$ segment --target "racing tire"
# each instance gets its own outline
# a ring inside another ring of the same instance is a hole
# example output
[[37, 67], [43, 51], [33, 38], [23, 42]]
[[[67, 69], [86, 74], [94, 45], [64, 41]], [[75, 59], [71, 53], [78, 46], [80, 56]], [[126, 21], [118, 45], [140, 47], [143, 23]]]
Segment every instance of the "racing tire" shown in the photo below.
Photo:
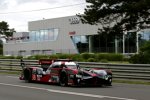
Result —
[[24, 78], [25, 82], [30, 83], [31, 81], [31, 70], [27, 68], [25, 70], [24, 68], [23, 75], [24, 73]]
[[60, 83], [59, 81], [60, 86], [64, 86], [62, 87], [67, 86], [68, 86], [68, 78], [66, 74], [67, 73], [62, 72], [60, 75]]

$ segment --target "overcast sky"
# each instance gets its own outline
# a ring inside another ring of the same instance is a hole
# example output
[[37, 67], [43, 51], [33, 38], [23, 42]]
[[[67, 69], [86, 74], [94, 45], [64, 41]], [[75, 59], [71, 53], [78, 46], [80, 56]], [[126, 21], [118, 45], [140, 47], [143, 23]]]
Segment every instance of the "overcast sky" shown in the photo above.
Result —
[[[17, 32], [28, 31], [28, 22], [31, 21], [40, 20], [44, 18], [44, 19], [48, 19], [53, 18], [67, 16], [74, 15], [80, 13], [82, 14], [84, 11], [84, 7], [85, 9], [86, 4], [82, 4], [85, 3], [85, 0], [0, 0], [0, 22], [2, 21], [6, 21], [9, 25], [10, 27], [8, 28], [15, 28], [15, 29]], [[66, 6], [68, 5], [73, 5], [75, 6], [62, 7], [62, 6]], [[54, 8], [52, 9], [44, 10], [40, 10], [41, 9], [46, 9], [49, 8]], [[81, 5], [74, 5], [75, 4], [80, 4], [81, 2]], [[63, 8], [55, 8], [57, 7], [61, 7]], [[39, 11], [33, 11], [35, 10], [39, 10]], [[28, 12], [25, 12], [26, 11]]]

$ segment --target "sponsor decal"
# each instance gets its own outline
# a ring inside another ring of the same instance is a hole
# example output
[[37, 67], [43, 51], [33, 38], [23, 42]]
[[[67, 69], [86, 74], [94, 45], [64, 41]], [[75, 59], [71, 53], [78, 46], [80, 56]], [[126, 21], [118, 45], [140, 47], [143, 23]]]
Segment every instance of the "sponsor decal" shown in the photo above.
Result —
[[36, 75], [32, 75], [32, 80], [36, 80]]

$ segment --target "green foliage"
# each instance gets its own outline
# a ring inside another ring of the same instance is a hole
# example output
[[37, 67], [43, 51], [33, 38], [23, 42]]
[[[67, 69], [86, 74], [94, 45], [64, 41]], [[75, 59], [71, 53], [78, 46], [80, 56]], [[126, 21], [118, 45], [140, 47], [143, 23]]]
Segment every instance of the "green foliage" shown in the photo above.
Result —
[[15, 59], [22, 59], [24, 57], [22, 56], [16, 56]]
[[49, 55], [35, 55], [35, 59], [49, 59]]
[[8, 36], [12, 36], [15, 31], [14, 29], [9, 29], [9, 26], [7, 22], [3, 21], [1, 22], [0, 23], [0, 34], [2, 34]]
[[102, 27], [99, 27], [99, 31], [100, 33], [113, 34], [118, 35], [123, 33], [125, 29], [126, 31], [132, 30], [137, 28], [135, 27], [142, 28], [144, 24], [148, 24], [150, 21], [150, 16], [149, 12], [150, 8], [150, 0], [86, 0], [86, 1], [88, 4], [85, 10], [84, 14], [82, 14], [78, 15], [83, 23], [87, 23], [93, 25], [102, 24]]
[[140, 53], [132, 56], [129, 61], [131, 62], [129, 63], [135, 63], [146, 64], [150, 64], [150, 41], [147, 41], [140, 49]]
[[87, 62], [96, 62], [96, 59], [94, 58], [89, 58], [88, 57]]
[[15, 59], [15, 56], [2, 56], [1, 54], [0, 59]]
[[58, 55], [51, 55], [50, 54], [49, 59], [58, 59], [59, 58]]
[[31, 59], [35, 60], [36, 58], [36, 60], [43, 59], [48, 59], [50, 57], [47, 55], [35, 55], [27, 57], [27, 59]]
[[71, 54], [58, 54], [58, 58], [61, 59], [71, 59], [72, 58]]
[[141, 52], [148, 54], [150, 54], [150, 41], [146, 41], [148, 42], [144, 42], [146, 43], [140, 48]]
[[100, 62], [102, 59], [105, 59], [109, 61], [122, 61], [123, 59], [123, 55], [122, 54], [118, 54], [108, 53], [99, 53], [98, 55], [97, 53], [97, 58]]
[[137, 64], [140, 63], [140, 59], [141, 61], [140, 57], [141, 59], [140, 55], [137, 54], [132, 56], [131, 57], [129, 60], [130, 64], [131, 63]]
[[101, 59], [100, 62], [104, 63], [108, 63], [108, 60], [106, 59]]
[[116, 54], [106, 53], [107, 54], [101, 53], [103, 54], [99, 53], [97, 55], [97, 53], [95, 54], [87, 53], [84, 53], [80, 54], [62, 54], [46, 55], [36, 55], [25, 57], [27, 58], [20, 56], [0, 56], [0, 59], [22, 59], [20, 58], [32, 60], [47, 59], [71, 59], [75, 61], [84, 62], [100, 62], [107, 63], [109, 61], [122, 61], [123, 57], [124, 56], [120, 54]]
[[35, 56], [30, 56], [28, 57], [27, 58], [27, 59], [32, 60], [36, 59], [35, 58]]
[[85, 60], [80, 56], [82, 55], [79, 54], [76, 54], [72, 55], [72, 60], [77, 61], [81, 61], [81, 62]]
[[82, 52], [81, 57], [86, 60], [90, 58], [95, 58], [95, 54], [89, 53], [83, 53]]
[[139, 64], [150, 64], [150, 54], [145, 54], [139, 53], [141, 54], [137, 54], [131, 57], [129, 61], [130, 63]]

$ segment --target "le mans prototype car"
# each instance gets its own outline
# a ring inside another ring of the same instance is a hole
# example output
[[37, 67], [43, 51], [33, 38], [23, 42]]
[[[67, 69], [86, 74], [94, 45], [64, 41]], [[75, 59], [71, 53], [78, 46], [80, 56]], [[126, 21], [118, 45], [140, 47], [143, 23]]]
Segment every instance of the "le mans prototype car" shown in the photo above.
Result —
[[111, 70], [98, 68], [80, 68], [80, 66], [75, 62], [71, 60], [65, 59], [64, 61], [63, 59], [59, 60], [55, 60], [41, 59], [39, 62], [41, 67], [37, 67], [25, 66], [23, 69], [22, 73], [20, 77], [20, 80], [24, 80], [27, 82], [35, 82], [52, 83], [56, 83], [62, 86], [72, 85], [73, 86], [91, 85], [100, 85], [111, 86], [112, 82], [112, 74]]

